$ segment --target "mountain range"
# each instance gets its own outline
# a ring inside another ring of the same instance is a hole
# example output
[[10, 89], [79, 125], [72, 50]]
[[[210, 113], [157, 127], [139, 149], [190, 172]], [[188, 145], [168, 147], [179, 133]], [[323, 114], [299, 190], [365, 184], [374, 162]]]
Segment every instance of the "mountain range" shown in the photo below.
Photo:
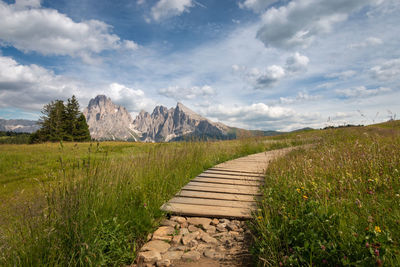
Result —
[[169, 108], [162, 106], [156, 106], [151, 114], [142, 110], [133, 120], [130, 114], [124, 107], [114, 104], [111, 99], [103, 95], [99, 95], [91, 99], [88, 106], [83, 112], [87, 120], [92, 138], [99, 140], [129, 140], [149, 142], [162, 142], [175, 141], [190, 137], [201, 138], [224, 139], [235, 138], [232, 134], [234, 128], [229, 127], [221, 123], [211, 121], [201, 116], [188, 108], [181, 103], [177, 103], [176, 108]]
[[[271, 131], [251, 131], [238, 128], [230, 127], [219, 122], [214, 122], [198, 114], [179, 102], [174, 108], [169, 108], [162, 106], [156, 106], [151, 113], [142, 110], [134, 119], [125, 107], [113, 103], [111, 99], [104, 95], [99, 95], [89, 101], [88, 105], [83, 112], [86, 118], [91, 136], [94, 140], [114, 140], [131, 141], [154, 142], [162, 142], [177, 141], [191, 139], [200, 139], [204, 140], [211, 139], [234, 139], [241, 135], [246, 136], [253, 136], [258, 135], [264, 136], [281, 134], [281, 132]], [[37, 121], [23, 120], [8, 120], [0, 119], [0, 131], [26, 132], [30, 133], [34, 132], [40, 128]]]
[[37, 131], [40, 127], [37, 121], [20, 119], [12, 119], [8, 120], [4, 119], [0, 119], [0, 131], [5, 131], [31, 133]]

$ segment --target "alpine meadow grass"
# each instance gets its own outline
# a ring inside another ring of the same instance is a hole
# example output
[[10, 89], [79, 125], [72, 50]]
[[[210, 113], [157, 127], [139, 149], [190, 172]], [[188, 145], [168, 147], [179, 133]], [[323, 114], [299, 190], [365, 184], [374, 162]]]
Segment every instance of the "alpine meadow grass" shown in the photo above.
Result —
[[[147, 234], [159, 225], [159, 219], [164, 215], [158, 208], [192, 178], [206, 169], [218, 163], [234, 158], [271, 149], [289, 146], [292, 142], [281, 141], [272, 143], [263, 138], [245, 138], [238, 141], [164, 143], [154, 144], [113, 143], [59, 144], [57, 149], [55, 144], [34, 145], [37, 151], [30, 156], [37, 159], [33, 162], [41, 162], [40, 157], [53, 168], [32, 167], [27, 159], [19, 161], [23, 168], [42, 169], [37, 171], [37, 176], [44, 175], [46, 179], [38, 179], [41, 190], [35, 190], [34, 201], [29, 201], [25, 198], [21, 204], [25, 207], [26, 212], [17, 213], [8, 221], [1, 224], [0, 257], [0, 266], [120, 266], [132, 263], [136, 255], [137, 248], [144, 242]], [[14, 151], [23, 148], [3, 147], [14, 152], [14, 157], [18, 157]], [[56, 159], [46, 159], [46, 154], [52, 154]], [[58, 167], [54, 166], [57, 161]]]
[[400, 266], [400, 130], [398, 122], [389, 123], [367, 127], [360, 127], [324, 130], [298, 134], [295, 138], [313, 138], [318, 141], [306, 149], [299, 149], [272, 163], [267, 170], [263, 198], [251, 224], [255, 240], [253, 251], [260, 266]]

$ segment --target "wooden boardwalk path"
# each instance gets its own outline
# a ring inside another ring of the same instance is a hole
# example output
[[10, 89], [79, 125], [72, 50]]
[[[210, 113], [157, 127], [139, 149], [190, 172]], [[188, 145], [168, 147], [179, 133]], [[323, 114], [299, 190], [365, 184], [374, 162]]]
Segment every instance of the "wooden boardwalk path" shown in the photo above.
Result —
[[269, 161], [286, 153], [293, 148], [286, 148], [251, 155], [222, 163], [215, 166], [205, 171], [193, 179], [186, 185], [169, 201], [160, 208], [163, 210], [175, 214], [185, 216], [194, 216], [224, 218], [250, 218], [253, 211], [255, 210], [257, 198], [261, 196], [259, 189], [263, 185], [265, 171], [268, 165]]

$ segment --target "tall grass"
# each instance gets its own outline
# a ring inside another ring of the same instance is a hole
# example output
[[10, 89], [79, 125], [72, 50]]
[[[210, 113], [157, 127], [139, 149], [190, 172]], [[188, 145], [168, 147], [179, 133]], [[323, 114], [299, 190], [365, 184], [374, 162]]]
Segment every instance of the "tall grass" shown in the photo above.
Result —
[[150, 231], [157, 226], [159, 219], [163, 214], [158, 208], [193, 177], [215, 164], [223, 161], [272, 148], [287, 146], [286, 142], [276, 143], [269, 143], [261, 139], [253, 138], [240, 141], [210, 142], [189, 142], [169, 144], [158, 144], [141, 147], [140, 152], [127, 154], [109, 159], [106, 154], [97, 155], [101, 152], [101, 146], [90, 146], [90, 153], [82, 159], [65, 162], [61, 155], [59, 159], [60, 168], [55, 174], [52, 182], [43, 183], [43, 194], [46, 204], [41, 211], [26, 215], [15, 224], [3, 229], [3, 238], [0, 242], [0, 266], [54, 266], [63, 265], [84, 266], [89, 265], [118, 266], [132, 263], [136, 255], [136, 251]]
[[385, 125], [387, 129], [370, 127], [328, 130], [305, 134], [298, 138], [318, 137], [319, 142], [308, 149], [297, 150], [272, 163], [267, 170], [265, 187], [263, 189], [263, 200], [252, 224], [256, 240], [254, 251], [260, 266], [372, 266], [377, 265], [400, 266], [400, 133], [399, 129]]

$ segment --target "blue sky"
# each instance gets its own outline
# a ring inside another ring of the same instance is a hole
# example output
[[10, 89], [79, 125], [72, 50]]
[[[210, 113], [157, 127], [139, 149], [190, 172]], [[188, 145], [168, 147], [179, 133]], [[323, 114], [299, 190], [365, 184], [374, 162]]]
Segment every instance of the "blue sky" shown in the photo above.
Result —
[[0, 118], [15, 118], [38, 119], [42, 106], [54, 99], [66, 99], [75, 93], [84, 109], [90, 99], [99, 94], [106, 94], [116, 103], [124, 106], [134, 115], [143, 109], [151, 112], [155, 105], [174, 106], [180, 101], [193, 110], [211, 119], [228, 125], [252, 129], [291, 130], [304, 127], [320, 127], [350, 123], [365, 124], [383, 121], [400, 113], [400, 45], [399, 24], [400, 1], [396, 0], [227, 0], [220, 1], [202, 0], [123, 0], [119, 1], [73, 0], [42, 1], [38, 0], [0, 1]]

